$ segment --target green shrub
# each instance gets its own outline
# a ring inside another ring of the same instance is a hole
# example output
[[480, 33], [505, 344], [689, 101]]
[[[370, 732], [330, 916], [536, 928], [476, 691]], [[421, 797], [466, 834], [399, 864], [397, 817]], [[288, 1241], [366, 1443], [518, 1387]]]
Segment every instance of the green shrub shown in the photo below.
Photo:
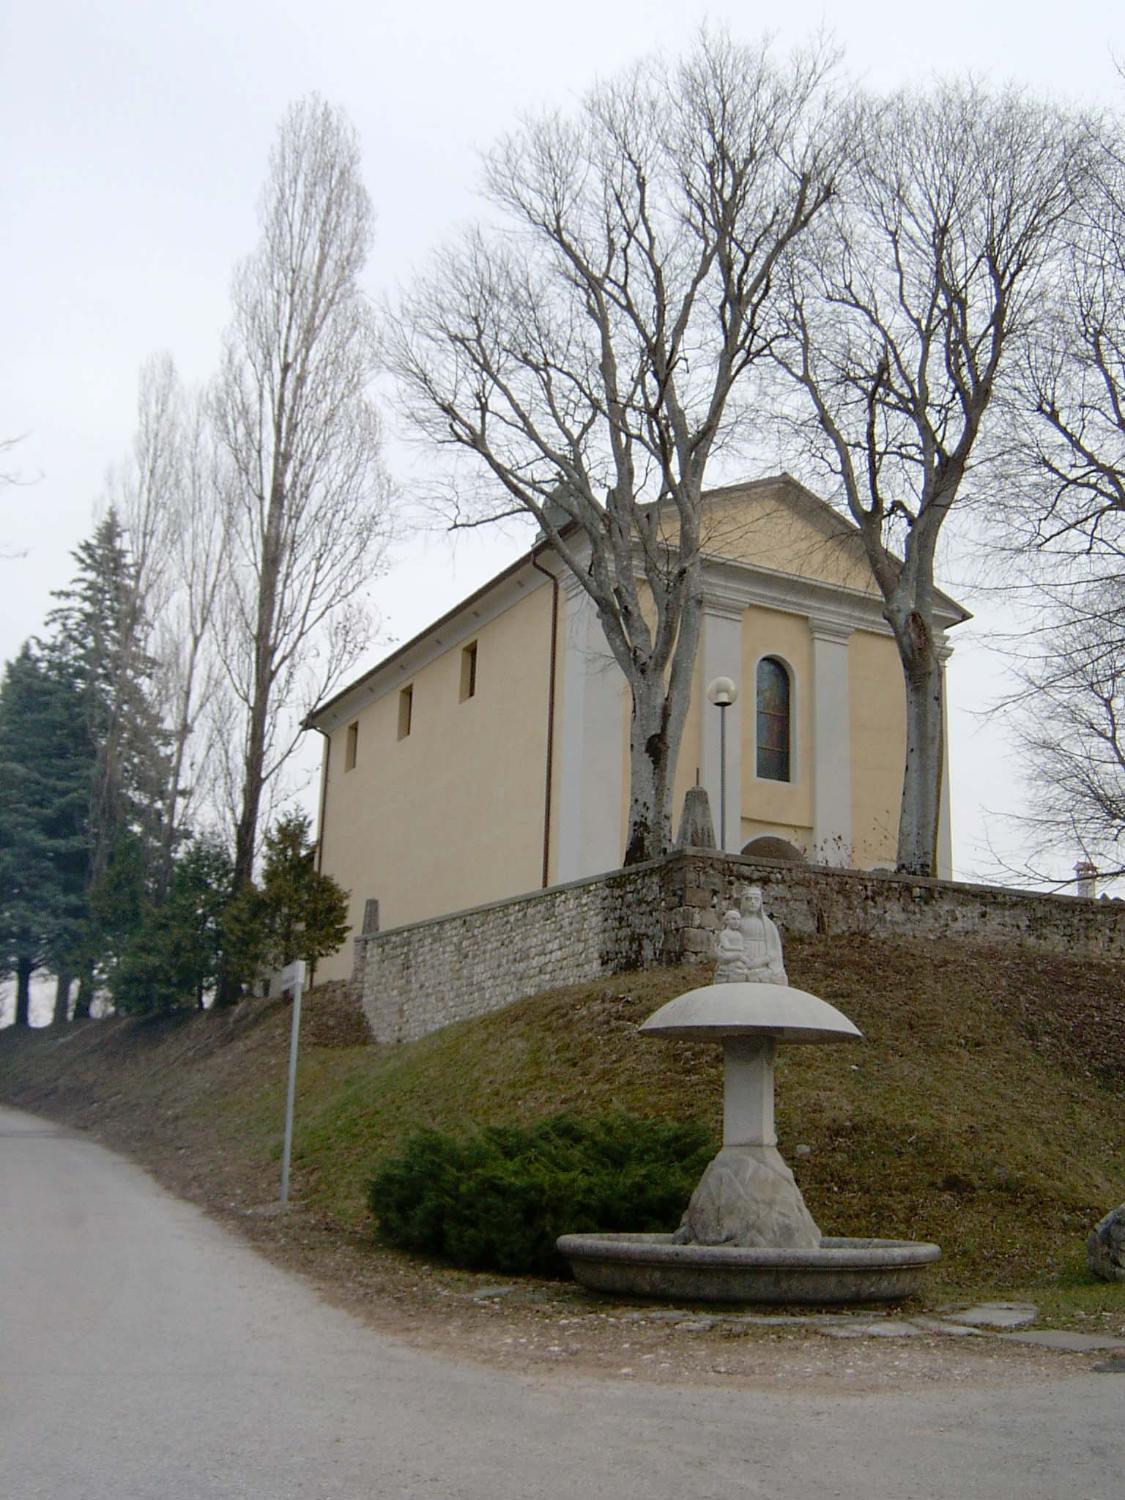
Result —
[[382, 1240], [392, 1246], [442, 1258], [465, 1267], [510, 1273], [565, 1274], [565, 1265], [554, 1246], [562, 1233], [626, 1230], [654, 1232], [674, 1230], [714, 1147], [706, 1128], [696, 1123], [676, 1124], [618, 1114], [591, 1119], [559, 1114], [527, 1128], [494, 1125], [461, 1139], [429, 1130], [408, 1138], [399, 1155], [383, 1164], [369, 1186], [369, 1202]]

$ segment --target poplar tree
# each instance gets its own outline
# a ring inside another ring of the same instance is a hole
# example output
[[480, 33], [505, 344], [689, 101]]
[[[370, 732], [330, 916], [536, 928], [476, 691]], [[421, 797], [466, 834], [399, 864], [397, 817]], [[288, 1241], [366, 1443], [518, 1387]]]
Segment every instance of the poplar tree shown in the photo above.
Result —
[[372, 208], [361, 178], [356, 134], [339, 112], [314, 96], [292, 106], [278, 131], [262, 203], [260, 244], [235, 275], [233, 316], [213, 401], [218, 430], [230, 462], [230, 592], [221, 626], [220, 649], [240, 715], [228, 737], [239, 763], [230, 767], [230, 779], [238, 784], [234, 866], [239, 884], [251, 880], [267, 790], [295, 748], [304, 716], [354, 664], [367, 639], [367, 616], [355, 601], [375, 573], [386, 532], [387, 482], [379, 461], [379, 425], [367, 392], [374, 370], [375, 348], [371, 313], [359, 282], [371, 239]]

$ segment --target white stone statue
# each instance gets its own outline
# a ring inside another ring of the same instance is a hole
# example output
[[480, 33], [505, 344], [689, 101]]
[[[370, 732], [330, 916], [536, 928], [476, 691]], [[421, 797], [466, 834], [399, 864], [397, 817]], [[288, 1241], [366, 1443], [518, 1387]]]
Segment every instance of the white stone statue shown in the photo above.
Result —
[[742, 914], [736, 909], [726, 913], [718, 939], [717, 960], [713, 983], [724, 983], [743, 982], [746, 972], [745, 951], [741, 928]]
[[740, 929], [743, 945], [744, 982], [789, 985], [784, 968], [781, 939], [777, 927], [764, 912], [762, 891], [756, 884], [745, 888], [742, 896]]

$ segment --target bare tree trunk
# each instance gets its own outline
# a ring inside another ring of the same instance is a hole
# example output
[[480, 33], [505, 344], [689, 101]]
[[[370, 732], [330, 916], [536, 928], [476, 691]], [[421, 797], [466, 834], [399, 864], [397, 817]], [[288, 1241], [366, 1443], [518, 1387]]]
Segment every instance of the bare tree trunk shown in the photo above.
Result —
[[658, 857], [671, 847], [673, 809], [671, 803], [677, 762], [690, 699], [692, 671], [698, 647], [701, 613], [697, 599], [690, 592], [681, 617], [674, 659], [666, 688], [662, 673], [626, 671], [632, 694], [632, 714], [630, 730], [630, 811], [624, 863], [630, 865]]
[[628, 835], [624, 859], [626, 865], [643, 862], [654, 857], [667, 846], [670, 821], [667, 791], [669, 761], [665, 727], [663, 692], [646, 680], [633, 686], [633, 704], [630, 731], [630, 801]]
[[253, 688], [249, 709], [243, 788], [235, 845], [234, 880], [236, 889], [252, 879], [261, 801], [265, 777], [266, 744], [274, 676], [274, 658], [278, 587], [283, 559], [280, 542], [285, 476], [275, 472], [267, 522], [262, 541], [254, 648]]
[[74, 1020], [88, 1020], [91, 1016], [91, 1009], [94, 991], [94, 982], [92, 973], [88, 970], [84, 969], [79, 976], [78, 988], [75, 1003]]
[[56, 978], [55, 997], [51, 1024], [55, 1026], [66, 1024], [69, 1018], [69, 1003], [71, 983], [71, 976], [64, 971], [59, 973]]
[[943, 671], [931, 635], [920, 615], [911, 613], [907, 618], [904, 636], [896, 635], [903, 664], [906, 699], [906, 750], [897, 857], [898, 869], [921, 875], [935, 876], [944, 756]]
[[21, 956], [17, 961], [16, 973], [17, 983], [16, 998], [15, 1025], [25, 1027], [30, 1027], [30, 983], [34, 968], [31, 960]]

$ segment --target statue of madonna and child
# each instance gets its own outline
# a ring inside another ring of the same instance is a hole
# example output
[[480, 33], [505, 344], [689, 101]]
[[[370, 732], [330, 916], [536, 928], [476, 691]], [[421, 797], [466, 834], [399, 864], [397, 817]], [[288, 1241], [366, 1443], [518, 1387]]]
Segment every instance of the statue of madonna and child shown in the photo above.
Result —
[[739, 909], [726, 912], [719, 936], [714, 983], [763, 983], [789, 985], [784, 968], [781, 941], [777, 927], [764, 911], [762, 891], [756, 884], [744, 888]]

